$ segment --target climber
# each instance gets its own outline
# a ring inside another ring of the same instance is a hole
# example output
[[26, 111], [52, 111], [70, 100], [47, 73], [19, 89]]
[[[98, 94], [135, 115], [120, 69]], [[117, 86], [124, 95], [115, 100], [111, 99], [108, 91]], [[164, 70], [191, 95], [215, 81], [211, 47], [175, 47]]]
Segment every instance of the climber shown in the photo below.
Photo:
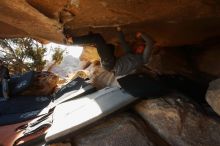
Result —
[[67, 39], [71, 38], [73, 44], [81, 45], [90, 44], [95, 45], [96, 48], [101, 59], [101, 64], [103, 68], [109, 71], [113, 71], [116, 76], [125, 75], [130, 73], [137, 68], [144, 64], [148, 62], [151, 51], [153, 46], [153, 42], [151, 38], [140, 33], [137, 33], [137, 38], [139, 39], [143, 39], [145, 42], [145, 48], [144, 50], [143, 46], [139, 46], [135, 49], [132, 51], [129, 46], [125, 40], [123, 32], [118, 28], [119, 40], [123, 49], [125, 50], [125, 55], [116, 58], [114, 54], [115, 46], [111, 44], [107, 44], [103, 37], [100, 34], [96, 33], [89, 33], [88, 35], [80, 36], [74, 36], [74, 34], [67, 30], [64, 30], [64, 34], [66, 35]]
[[[201, 85], [195, 81], [183, 76], [179, 75], [162, 75], [153, 73], [153, 74], [146, 70], [142, 73], [132, 73], [132, 71], [140, 67], [144, 64], [148, 63], [153, 46], [155, 42], [148, 36], [144, 35], [141, 33], [136, 33], [136, 39], [132, 45], [128, 45], [125, 39], [123, 32], [119, 28], [117, 29], [120, 44], [124, 51], [124, 54], [118, 55], [114, 53], [115, 46], [106, 43], [102, 36], [99, 34], [93, 34], [91, 33], [87, 35], [79, 37], [74, 37], [74, 35], [69, 35], [72, 37], [71, 40], [76, 44], [92, 44], [96, 46], [99, 54], [101, 58], [101, 63], [104, 69], [111, 71], [107, 73], [105, 71], [104, 74], [110, 74], [109, 76], [114, 75], [115, 79], [111, 79], [111, 83], [105, 83], [105, 85], [112, 86], [119, 86], [132, 95], [136, 97], [149, 98], [162, 97], [160, 96], [166, 95], [173, 92], [181, 93], [185, 95], [194, 99], [200, 99], [202, 103], [204, 101], [200, 98], [204, 96], [203, 91], [206, 91], [207, 85]], [[101, 80], [104, 80], [103, 76], [101, 76]], [[95, 83], [97, 82], [99, 78], [97, 78]], [[102, 88], [104, 86], [98, 85]], [[125, 74], [127, 76], [121, 76]]]
[[120, 44], [123, 49], [125, 53], [124, 55], [119, 57], [117, 60], [113, 70], [116, 76], [125, 75], [130, 73], [144, 64], [147, 64], [149, 60], [150, 56], [154, 43], [154, 42], [150, 37], [139, 32], [136, 35], [136, 39], [132, 45], [133, 47], [131, 48], [126, 41], [123, 33], [120, 28], [117, 28], [118, 33], [119, 37]]
[[2, 84], [2, 91], [4, 99], [4, 100], [8, 100], [9, 99], [9, 95], [7, 94], [9, 94], [8, 87], [8, 81], [10, 78], [9, 71], [7, 67], [5, 67], [2, 60], [0, 60], [0, 80]]

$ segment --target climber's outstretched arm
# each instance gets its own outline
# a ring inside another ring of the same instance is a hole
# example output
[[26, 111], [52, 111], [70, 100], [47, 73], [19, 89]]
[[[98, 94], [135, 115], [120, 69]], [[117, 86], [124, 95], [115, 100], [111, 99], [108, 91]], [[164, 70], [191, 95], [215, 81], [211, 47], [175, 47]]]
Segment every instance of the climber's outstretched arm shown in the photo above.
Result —
[[140, 33], [137, 33], [137, 37], [141, 37], [145, 42], [145, 48], [143, 54], [143, 58], [144, 64], [148, 63], [149, 61], [150, 56], [155, 42], [153, 40], [150, 36]]
[[125, 36], [120, 27], [117, 27], [117, 30], [119, 41], [123, 49], [126, 54], [131, 53], [131, 48], [125, 39]]

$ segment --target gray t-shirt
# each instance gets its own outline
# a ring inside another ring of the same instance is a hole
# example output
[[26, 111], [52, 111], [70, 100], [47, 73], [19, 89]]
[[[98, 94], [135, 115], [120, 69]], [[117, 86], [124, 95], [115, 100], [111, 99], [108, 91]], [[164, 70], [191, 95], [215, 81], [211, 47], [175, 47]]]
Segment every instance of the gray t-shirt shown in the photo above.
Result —
[[136, 69], [143, 65], [144, 64], [142, 55], [136, 54], [127, 54], [117, 59], [116, 63], [114, 67], [114, 70], [113, 71], [116, 76], [119, 76], [128, 74], [132, 72]]

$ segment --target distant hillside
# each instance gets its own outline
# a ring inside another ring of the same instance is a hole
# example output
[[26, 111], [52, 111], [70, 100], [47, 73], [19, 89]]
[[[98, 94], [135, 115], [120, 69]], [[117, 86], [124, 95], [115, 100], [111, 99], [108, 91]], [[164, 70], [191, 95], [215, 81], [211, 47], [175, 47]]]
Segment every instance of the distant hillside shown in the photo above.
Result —
[[[52, 68], [51, 72], [52, 72], [60, 76], [60, 78], [66, 78], [70, 75], [74, 73], [75, 71], [79, 70], [80, 66], [80, 60], [70, 55], [66, 55], [68, 56], [64, 56], [63, 61], [61, 62], [62, 63]], [[52, 65], [52, 62], [48, 62], [47, 65], [46, 70], [47, 68], [51, 63]]]

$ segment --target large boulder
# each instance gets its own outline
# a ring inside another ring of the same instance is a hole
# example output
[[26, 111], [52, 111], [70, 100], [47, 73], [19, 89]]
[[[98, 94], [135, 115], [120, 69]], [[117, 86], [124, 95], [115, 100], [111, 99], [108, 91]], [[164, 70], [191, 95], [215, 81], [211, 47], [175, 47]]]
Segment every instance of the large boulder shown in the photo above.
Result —
[[135, 32], [140, 31], [150, 34], [156, 41], [159, 46], [170, 46], [197, 43], [207, 38], [220, 35], [220, 3], [215, 0], [208, 1], [200, 0], [194, 0], [193, 2], [190, 0], [168, 1], [158, 0], [152, 1], [138, 0], [119, 0], [112, 2], [112, 0], [93, 0], [92, 2], [89, 0], [16, 0], [12, 1], [7, 0], [1, 0], [0, 3], [0, 38], [13, 37], [22, 37], [27, 36], [39, 39], [44, 39], [65, 44], [64, 36], [62, 34], [63, 27], [70, 29], [77, 35], [88, 33], [90, 31], [98, 32], [102, 33], [107, 40], [114, 42], [116, 34], [115, 26], [122, 26], [128, 38], [132, 38]]
[[71, 139], [76, 146], [98, 146], [96, 145], [105, 146], [154, 146], [159, 145], [168, 146], [168, 144], [164, 141], [157, 135], [153, 133], [151, 128], [147, 127], [142, 119], [141, 119], [137, 116], [133, 114], [123, 113], [119, 114], [117, 114], [104, 119], [93, 125], [87, 128], [87, 130], [75, 135]]
[[144, 100], [137, 104], [134, 108], [135, 110], [158, 134], [172, 146], [219, 146], [220, 142], [220, 122], [211, 117], [204, 114], [191, 102], [185, 99], [178, 95], [173, 95], [157, 99]]

